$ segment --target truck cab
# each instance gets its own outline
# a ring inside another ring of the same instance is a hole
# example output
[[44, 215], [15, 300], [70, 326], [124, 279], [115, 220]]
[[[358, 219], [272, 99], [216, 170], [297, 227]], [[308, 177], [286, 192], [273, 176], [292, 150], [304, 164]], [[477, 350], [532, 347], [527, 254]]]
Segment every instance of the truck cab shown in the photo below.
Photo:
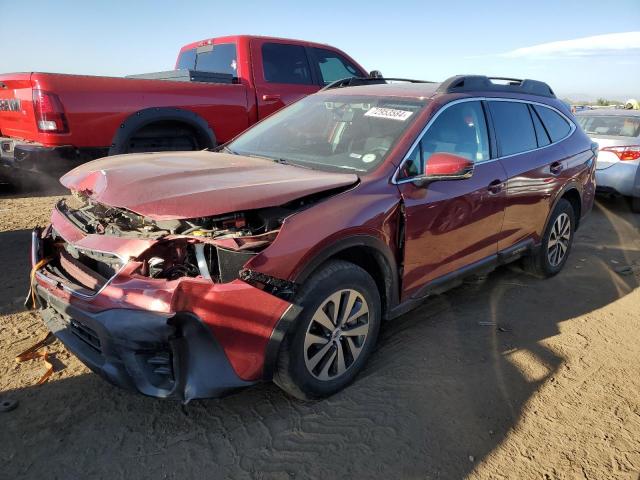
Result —
[[186, 45], [180, 51], [173, 71], [122, 77], [113, 77], [32, 72], [0, 75], [0, 163], [12, 174], [28, 171], [58, 176], [81, 163], [104, 156], [136, 152], [201, 150], [225, 143], [261, 119], [338, 79], [366, 76], [366, 71], [345, 53], [331, 46], [298, 40], [241, 35], [206, 39]]

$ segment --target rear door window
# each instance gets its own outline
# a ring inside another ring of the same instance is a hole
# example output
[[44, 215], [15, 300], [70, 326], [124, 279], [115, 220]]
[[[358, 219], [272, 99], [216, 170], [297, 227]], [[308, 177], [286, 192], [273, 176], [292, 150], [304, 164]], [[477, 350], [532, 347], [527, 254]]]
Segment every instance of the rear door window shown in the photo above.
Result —
[[533, 150], [537, 148], [537, 142], [533, 122], [526, 103], [502, 101], [489, 101], [491, 112], [501, 156], [506, 156]]
[[275, 43], [264, 43], [262, 47], [263, 67], [265, 81], [272, 83], [297, 84], [313, 84], [310, 66], [304, 46]]
[[326, 85], [337, 80], [357, 76], [361, 76], [362, 74], [355, 65], [344, 57], [336, 52], [327, 49], [317, 48], [312, 48], [314, 60], [317, 64], [321, 77], [322, 83]]
[[556, 142], [566, 137], [569, 133], [571, 129], [570, 125], [560, 114], [549, 108], [543, 107], [535, 104], [533, 107], [540, 117], [548, 133], [551, 138], [552, 142]]

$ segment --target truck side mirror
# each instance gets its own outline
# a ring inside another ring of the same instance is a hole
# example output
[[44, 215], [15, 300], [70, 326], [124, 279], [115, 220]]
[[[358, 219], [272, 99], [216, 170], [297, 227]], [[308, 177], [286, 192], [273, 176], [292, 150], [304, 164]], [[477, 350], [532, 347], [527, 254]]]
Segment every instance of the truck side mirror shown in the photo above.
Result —
[[378, 70], [372, 70], [371, 72], [370, 70], [369, 77], [372, 78], [383, 78], [383, 77], [382, 73]]

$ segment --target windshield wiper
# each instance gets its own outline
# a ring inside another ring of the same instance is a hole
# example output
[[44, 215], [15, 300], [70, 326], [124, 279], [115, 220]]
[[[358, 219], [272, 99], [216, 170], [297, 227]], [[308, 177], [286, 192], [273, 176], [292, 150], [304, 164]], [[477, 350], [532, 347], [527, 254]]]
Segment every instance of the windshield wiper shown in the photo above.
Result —
[[287, 159], [280, 157], [273, 157], [265, 155], [245, 154], [246, 156], [265, 159], [282, 165], [287, 165], [294, 166], [307, 169], [312, 169], [311, 167], [299, 164], [300, 163], [293, 163]]
[[283, 158], [271, 157], [267, 157], [269, 158], [275, 162], [280, 164], [287, 165], [291, 165], [291, 163], [287, 160]]
[[367, 170], [360, 169], [355, 167], [344, 165], [337, 165], [334, 167], [339, 168], [340, 168], [352, 170], [361, 172], [365, 172]]
[[219, 151], [235, 155], [239, 155], [239, 153], [231, 149], [227, 146], [223, 146]]

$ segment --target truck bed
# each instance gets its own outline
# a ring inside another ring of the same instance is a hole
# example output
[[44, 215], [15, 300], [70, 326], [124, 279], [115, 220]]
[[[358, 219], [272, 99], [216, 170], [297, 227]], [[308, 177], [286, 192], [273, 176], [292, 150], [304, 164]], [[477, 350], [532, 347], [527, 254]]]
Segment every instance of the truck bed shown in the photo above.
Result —
[[158, 80], [180, 81], [184, 81], [208, 83], [221, 83], [226, 84], [239, 83], [237, 78], [229, 74], [208, 72], [192, 70], [168, 70], [170, 71], [153, 72], [151, 73], [128, 75], [123, 78]]
[[55, 94], [63, 106], [70, 133], [67, 143], [79, 147], [110, 147], [114, 134], [130, 114], [149, 108], [178, 108], [196, 113], [202, 117], [219, 119], [219, 123], [213, 124], [218, 142], [226, 141], [248, 127], [252, 119], [248, 113], [248, 98], [246, 86], [233, 82], [231, 76], [215, 76], [215, 82], [205, 81], [206, 75], [187, 82], [185, 73], [174, 74], [176, 78], [146, 78], [162, 76], [162, 72], [137, 76], [131, 78], [35, 72], [0, 74], [0, 136], [19, 139], [46, 145], [63, 145], [65, 135], [54, 135], [39, 131], [36, 124], [33, 96], [35, 85], [41, 90]]

